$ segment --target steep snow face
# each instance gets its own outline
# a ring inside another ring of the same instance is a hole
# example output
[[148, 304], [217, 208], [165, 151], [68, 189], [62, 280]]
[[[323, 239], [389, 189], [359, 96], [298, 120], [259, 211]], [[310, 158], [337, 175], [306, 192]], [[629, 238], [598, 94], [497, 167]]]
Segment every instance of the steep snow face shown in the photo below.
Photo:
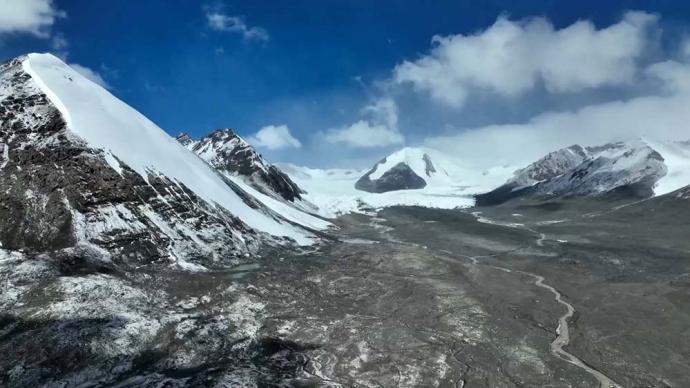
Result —
[[270, 196], [292, 202], [301, 199], [302, 190], [286, 175], [276, 167], [268, 162], [248, 143], [230, 129], [219, 129], [200, 139], [195, 141], [185, 134], [178, 135], [177, 140], [202, 158], [215, 168], [223, 173], [242, 178], [248, 184], [260, 192]]
[[50, 54], [29, 54], [23, 62], [24, 70], [58, 109], [66, 122], [69, 130], [92, 147], [104, 150], [108, 162], [114, 170], [120, 172], [124, 163], [148, 181], [151, 175], [159, 174], [183, 184], [207, 202], [219, 205], [254, 229], [276, 236], [284, 236], [292, 238], [302, 245], [312, 243], [311, 234], [276, 217], [251, 207], [207, 164], [177, 142], [144, 116], [112, 95], [106, 90], [90, 81]]
[[644, 139], [644, 142], [660, 154], [664, 161], [667, 171], [666, 175], [661, 178], [654, 187], [654, 192], [656, 196], [663, 195], [674, 191], [684, 187], [690, 184], [690, 142], [658, 142], [648, 139]]

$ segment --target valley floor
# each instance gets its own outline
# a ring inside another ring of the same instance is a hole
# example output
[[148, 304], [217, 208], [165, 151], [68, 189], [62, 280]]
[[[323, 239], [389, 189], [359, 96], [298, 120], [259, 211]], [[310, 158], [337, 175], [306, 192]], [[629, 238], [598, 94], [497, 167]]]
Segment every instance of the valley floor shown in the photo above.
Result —
[[[69, 386], [328, 386], [359, 387], [595, 387], [604, 382], [625, 387], [690, 387], [690, 242], [687, 237], [690, 210], [672, 201], [648, 201], [611, 210], [615, 203], [567, 201], [546, 203], [522, 202], [508, 206], [462, 211], [408, 207], [388, 208], [375, 216], [349, 215], [337, 219], [336, 239], [312, 252], [275, 252], [232, 270], [189, 274], [148, 268], [125, 272], [112, 268], [4, 253], [0, 258], [0, 384], [6, 386], [64, 385]], [[559, 326], [560, 318], [567, 320], [567, 327]]]

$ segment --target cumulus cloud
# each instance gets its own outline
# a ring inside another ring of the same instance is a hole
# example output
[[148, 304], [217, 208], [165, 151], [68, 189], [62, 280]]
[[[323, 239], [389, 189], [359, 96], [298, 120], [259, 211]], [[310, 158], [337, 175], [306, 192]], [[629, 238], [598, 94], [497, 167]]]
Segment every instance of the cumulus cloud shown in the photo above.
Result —
[[48, 38], [50, 29], [57, 18], [64, 17], [65, 13], [55, 8], [52, 0], [0, 0], [0, 34], [7, 33], [28, 33], [43, 38]]
[[88, 67], [78, 64], [74, 63], [70, 63], [69, 66], [86, 78], [95, 83], [107, 89], [111, 89], [111, 87], [101, 74], [94, 70]]
[[389, 98], [381, 98], [362, 109], [362, 114], [369, 117], [367, 120], [360, 120], [348, 126], [328, 130], [322, 134], [328, 142], [342, 144], [353, 147], [362, 148], [371, 148], [388, 146], [404, 143], [404, 136], [398, 131], [398, 112], [397, 105], [393, 99]]
[[302, 143], [291, 134], [289, 128], [285, 125], [273, 126], [275, 125], [270, 125], [261, 128], [258, 132], [248, 138], [249, 142], [258, 147], [265, 148], [269, 150], [277, 150], [289, 148], [302, 148]]
[[267, 41], [271, 38], [265, 29], [258, 27], [251, 27], [246, 24], [242, 17], [236, 16], [230, 16], [217, 11], [206, 12], [207, 23], [210, 28], [216, 31], [238, 33], [246, 40]]
[[466, 161], [472, 162], [481, 167], [489, 167], [497, 164], [526, 164], [553, 150], [573, 144], [596, 145], [639, 137], [661, 140], [690, 140], [690, 63], [666, 61], [649, 66], [644, 72], [646, 76], [661, 83], [661, 91], [655, 95], [640, 96], [621, 101], [613, 101], [587, 106], [571, 111], [542, 113], [523, 123], [503, 125], [490, 125], [472, 129], [458, 130], [456, 134], [428, 137], [425, 142], [428, 146], [452, 153]]
[[414, 61], [404, 61], [393, 70], [393, 82], [397, 84], [411, 84], [415, 90], [429, 93], [432, 98], [450, 106], [461, 107], [472, 92], [488, 91], [504, 97], [515, 97], [530, 91], [541, 84], [551, 93], [575, 92], [608, 85], [622, 85], [632, 83], [637, 73], [637, 64], [649, 42], [649, 32], [657, 23], [657, 16], [642, 12], [626, 12], [621, 21], [606, 28], [598, 29], [589, 21], [579, 21], [558, 31], [546, 18], [533, 18], [520, 21], [512, 21], [502, 16], [486, 30], [470, 35], [434, 36], [433, 47], [429, 53]]
[[354, 147], [363, 148], [372, 148], [400, 144], [404, 143], [404, 137], [397, 130], [393, 130], [383, 125], [373, 124], [365, 120], [361, 120], [349, 126], [330, 130], [325, 133], [325, 137], [328, 142], [335, 143], [339, 143]]

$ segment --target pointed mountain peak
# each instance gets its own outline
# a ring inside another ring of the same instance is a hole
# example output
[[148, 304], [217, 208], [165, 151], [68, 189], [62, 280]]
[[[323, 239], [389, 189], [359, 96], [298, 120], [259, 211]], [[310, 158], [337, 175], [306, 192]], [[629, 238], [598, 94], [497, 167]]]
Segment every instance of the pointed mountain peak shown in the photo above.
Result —
[[[247, 142], [233, 130], [229, 128], [221, 128], [215, 130], [187, 147], [223, 174], [239, 177], [255, 189], [264, 194], [292, 202], [296, 199], [301, 199], [302, 190], [285, 174], [276, 167], [269, 163]], [[178, 141], [182, 142], [186, 139], [178, 137]]]

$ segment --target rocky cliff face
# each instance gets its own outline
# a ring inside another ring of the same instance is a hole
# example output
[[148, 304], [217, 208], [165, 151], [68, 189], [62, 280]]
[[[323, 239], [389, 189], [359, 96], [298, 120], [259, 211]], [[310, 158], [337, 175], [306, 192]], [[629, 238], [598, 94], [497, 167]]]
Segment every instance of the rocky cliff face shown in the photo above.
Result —
[[201, 157], [219, 171], [240, 177], [257, 190], [267, 195], [292, 202], [301, 199], [302, 190], [284, 173], [277, 167], [269, 163], [248, 143], [230, 129], [219, 129], [198, 140], [193, 140], [185, 133], [178, 135], [177, 140], [186, 147]]
[[[262, 246], [287, 243], [290, 239], [269, 234], [250, 227], [240, 216], [202, 197], [182, 182], [149, 168], [144, 177], [110, 152], [94, 147], [71, 131], [64, 117], [22, 64], [28, 59], [23, 56], [0, 65], [0, 188], [0, 248], [35, 254], [44, 252], [128, 266], [151, 264], [173, 265], [188, 269], [226, 265], [255, 252]], [[227, 179], [225, 188], [244, 203], [245, 209], [254, 209], [258, 215], [282, 222], [281, 216], [265, 208]], [[73, 77], [67, 71], [65, 77]]]

